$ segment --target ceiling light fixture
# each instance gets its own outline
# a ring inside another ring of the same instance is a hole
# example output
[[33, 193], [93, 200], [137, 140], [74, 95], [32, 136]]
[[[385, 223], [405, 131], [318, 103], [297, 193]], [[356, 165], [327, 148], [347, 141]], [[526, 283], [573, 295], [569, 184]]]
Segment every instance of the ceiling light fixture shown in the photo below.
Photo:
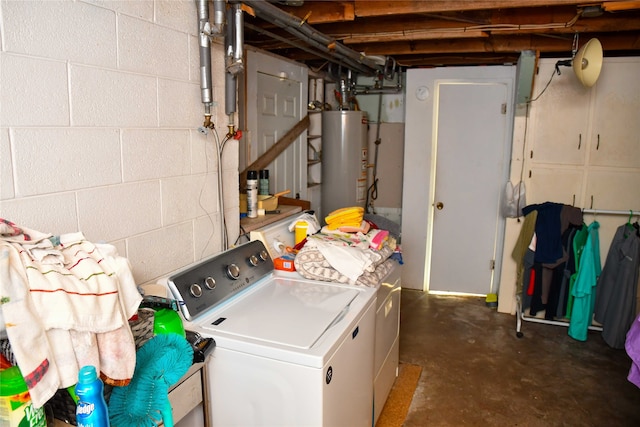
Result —
[[559, 75], [560, 71], [559, 66], [572, 66], [575, 75], [582, 85], [586, 87], [592, 87], [596, 82], [600, 73], [603, 61], [603, 50], [600, 41], [596, 38], [591, 39], [575, 53], [575, 46], [577, 46], [577, 33], [574, 40], [573, 58], [569, 60], [561, 60], [556, 63], [556, 70]]

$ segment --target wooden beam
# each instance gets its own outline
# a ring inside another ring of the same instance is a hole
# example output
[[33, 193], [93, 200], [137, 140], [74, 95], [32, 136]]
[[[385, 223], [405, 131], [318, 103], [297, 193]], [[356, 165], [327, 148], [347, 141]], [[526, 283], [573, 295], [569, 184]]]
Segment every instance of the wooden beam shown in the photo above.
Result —
[[352, 1], [306, 1], [300, 6], [292, 6], [278, 5], [279, 8], [288, 13], [302, 19], [306, 18], [305, 22], [309, 24], [318, 24], [330, 22], [338, 22], [353, 21], [355, 17], [354, 5]]
[[308, 114], [302, 119], [281, 138], [274, 144], [261, 156], [244, 170], [240, 173], [239, 178], [240, 188], [242, 189], [246, 187], [246, 173], [250, 170], [260, 170], [265, 168], [277, 158], [291, 143], [297, 139], [299, 135], [309, 127], [310, 120]]
[[[542, 35], [494, 35], [486, 39], [452, 39], [398, 42], [391, 42], [383, 44], [371, 44], [351, 45], [353, 49], [364, 52], [368, 55], [392, 55], [396, 57], [404, 55], [432, 55], [455, 54], [488, 53], [503, 53], [518, 52], [524, 50], [535, 50], [544, 53], [571, 53], [573, 41], [572, 37], [546, 37]], [[601, 42], [606, 55], [606, 51], [627, 50], [635, 50], [640, 49], [640, 38], [637, 33], [629, 32], [619, 33], [595, 33], [581, 36], [582, 41], [596, 36]]]
[[610, 12], [621, 11], [636, 9], [640, 9], [640, 1], [604, 1], [602, 5], [603, 10]]
[[489, 36], [487, 32], [481, 31], [453, 31], [423, 30], [425, 31], [416, 30], [415, 31], [397, 32], [391, 33], [365, 34], [359, 35], [355, 34], [343, 39], [342, 42], [346, 45], [362, 43], [376, 43], [401, 41], [419, 40], [465, 38], [483, 38]]
[[435, 13], [449, 11], [464, 11], [494, 9], [507, 9], [527, 7], [541, 7], [571, 5], [580, 5], [585, 3], [584, 1], [568, 0], [529, 0], [525, 2], [510, 0], [461, 0], [399, 1], [355, 0], [355, 13], [357, 17], [366, 17], [403, 14], [428, 13]]

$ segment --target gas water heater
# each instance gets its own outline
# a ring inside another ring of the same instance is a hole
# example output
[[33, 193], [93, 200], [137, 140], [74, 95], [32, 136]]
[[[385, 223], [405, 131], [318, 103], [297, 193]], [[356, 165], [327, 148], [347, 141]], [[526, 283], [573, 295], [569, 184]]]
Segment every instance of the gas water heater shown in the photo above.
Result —
[[365, 112], [340, 110], [341, 111], [323, 111], [322, 116], [322, 157], [321, 218], [323, 218], [334, 210], [345, 207], [365, 205], [367, 188], [367, 168], [368, 164], [367, 145], [367, 117]]

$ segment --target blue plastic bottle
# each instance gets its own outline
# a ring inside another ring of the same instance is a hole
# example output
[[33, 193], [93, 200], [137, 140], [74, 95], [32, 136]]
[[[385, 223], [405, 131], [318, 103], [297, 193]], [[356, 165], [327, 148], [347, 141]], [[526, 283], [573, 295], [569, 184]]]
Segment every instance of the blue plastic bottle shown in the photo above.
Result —
[[101, 380], [98, 376], [94, 366], [89, 365], [81, 368], [78, 375], [78, 382], [75, 388], [75, 391], [78, 397], [78, 402], [76, 408], [76, 421], [78, 427], [110, 427], [107, 406], [104, 398], [103, 385]]

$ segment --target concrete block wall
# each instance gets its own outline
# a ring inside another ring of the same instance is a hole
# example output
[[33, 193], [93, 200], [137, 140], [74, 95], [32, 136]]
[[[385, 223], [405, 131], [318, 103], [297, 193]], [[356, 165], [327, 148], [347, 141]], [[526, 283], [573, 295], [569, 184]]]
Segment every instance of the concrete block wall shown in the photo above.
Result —
[[[197, 129], [203, 122], [204, 107], [201, 103], [197, 15], [195, 1], [172, 0], [126, 1], [91, 0], [81, 1], [61, 0], [39, 1], [9, 0], [0, 2], [0, 216], [22, 226], [54, 234], [82, 231], [88, 240], [111, 242], [131, 263], [135, 279], [140, 284], [151, 282], [177, 269], [223, 249], [219, 197], [219, 171], [223, 177], [224, 209], [230, 244], [237, 238], [239, 226], [238, 189], [238, 143], [234, 139], [225, 145], [219, 166], [215, 133], [201, 134]], [[221, 41], [212, 45], [214, 105], [212, 115], [220, 141], [225, 137], [227, 120], [224, 110], [224, 49]]]

